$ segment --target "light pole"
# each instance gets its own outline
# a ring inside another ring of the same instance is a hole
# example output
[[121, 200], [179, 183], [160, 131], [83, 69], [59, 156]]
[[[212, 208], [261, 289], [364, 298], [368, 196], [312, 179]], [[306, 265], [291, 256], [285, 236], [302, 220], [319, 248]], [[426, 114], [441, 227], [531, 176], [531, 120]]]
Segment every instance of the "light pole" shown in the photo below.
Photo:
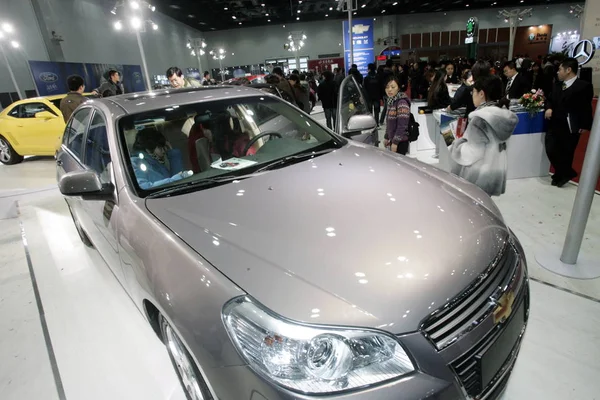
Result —
[[299, 55], [298, 51], [305, 45], [305, 41], [307, 38], [303, 31], [294, 31], [289, 33], [288, 39], [288, 43], [284, 44], [284, 48], [290, 51], [294, 52], [295, 56], [296, 64], [296, 69], [300, 72], [300, 62]]
[[201, 61], [201, 56], [205, 54], [204, 48], [208, 47], [203, 39], [199, 38], [195, 38], [188, 41], [187, 46], [188, 49], [191, 49], [191, 55], [197, 57], [199, 69], [200, 77], [201, 81], [203, 77], [203, 73]]
[[[14, 29], [11, 24], [6, 23], [2, 23], [0, 33], [0, 53], [2, 53], [4, 60], [10, 76], [13, 83], [19, 99], [23, 98], [19, 87], [8, 59], [7, 55], [3, 46], [4, 39], [8, 39], [8, 34], [14, 33]], [[10, 43], [11, 47], [15, 48], [19, 48], [19, 44], [16, 40], [11, 40]]]
[[222, 65], [222, 61], [226, 56], [226, 51], [222, 48], [218, 48], [220, 49], [214, 49], [209, 52], [210, 55], [212, 55], [214, 60], [218, 60], [219, 62], [220, 69], [221, 81], [223, 84], [224, 80], [224, 74]]
[[509, 23], [510, 31], [509, 51], [508, 58], [510, 61], [513, 57], [514, 49], [514, 44], [516, 33], [517, 28], [519, 24], [523, 19], [527, 17], [531, 17], [532, 13], [532, 8], [522, 10], [518, 9], [510, 10], [502, 10], [498, 12], [498, 18], [504, 18], [505, 22]]
[[[138, 1], [134, 0], [127, 2], [120, 0], [116, 4], [112, 10], [111, 13], [116, 15], [118, 8], [125, 8], [126, 4], [128, 4], [132, 14], [129, 20], [130, 27], [135, 33], [142, 61], [142, 65], [144, 72], [147, 90], [151, 90], [152, 88], [142, 41], [141, 39], [140, 32], [145, 32], [146, 28], [146, 25], [150, 25], [154, 31], [158, 30], [159, 26], [150, 19], [144, 19], [144, 9], [147, 9], [154, 13], [155, 7], [145, 1]], [[120, 31], [123, 27], [122, 21], [118, 20], [114, 23], [114, 28]]]

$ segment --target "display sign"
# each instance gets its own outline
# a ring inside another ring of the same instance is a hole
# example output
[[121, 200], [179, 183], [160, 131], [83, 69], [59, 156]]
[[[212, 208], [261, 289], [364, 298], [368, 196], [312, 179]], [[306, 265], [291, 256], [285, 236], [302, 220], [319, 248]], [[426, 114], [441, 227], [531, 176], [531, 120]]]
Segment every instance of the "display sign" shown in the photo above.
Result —
[[126, 93], [137, 92], [147, 90], [143, 77], [140, 65], [93, 64], [38, 61], [29, 61], [32, 76], [40, 96], [47, 96], [68, 93], [67, 80], [68, 76], [73, 75], [79, 75], [84, 78], [86, 91], [90, 91], [98, 87], [107, 80], [107, 72], [111, 69], [119, 70], [124, 88]]
[[553, 37], [550, 48], [550, 52], [556, 52], [554, 53], [565, 52], [570, 52], [571, 48], [580, 40], [580, 35], [576, 34], [564, 35], [560, 33]]
[[343, 68], [344, 64], [344, 58], [340, 57], [333, 57], [331, 58], [326, 58], [314, 60], [308, 60], [308, 68], [309, 70], [322, 72], [326, 70], [334, 71], [332, 70], [340, 66]]
[[[358, 67], [358, 70], [365, 76], [368, 71], [367, 65], [374, 62], [374, 20], [370, 19], [358, 19], [352, 21], [352, 32], [350, 33], [348, 21], [343, 21], [344, 45], [346, 65], [348, 67], [355, 63]], [[350, 43], [352, 43], [354, 55], [354, 60], [350, 60]]]
[[471, 44], [475, 42], [475, 38], [477, 37], [478, 29], [478, 20], [476, 17], [472, 17], [468, 19], [466, 26], [466, 33], [465, 44]]

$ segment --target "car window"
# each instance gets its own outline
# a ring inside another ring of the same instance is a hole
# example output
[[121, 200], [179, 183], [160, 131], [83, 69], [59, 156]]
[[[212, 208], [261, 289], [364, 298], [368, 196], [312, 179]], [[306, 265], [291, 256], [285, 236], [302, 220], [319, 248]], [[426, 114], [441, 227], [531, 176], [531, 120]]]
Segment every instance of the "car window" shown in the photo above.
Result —
[[36, 114], [43, 111], [47, 111], [55, 115], [57, 115], [52, 109], [45, 104], [35, 102], [37, 103], [28, 103], [20, 105], [19, 118], [34, 118]]
[[342, 86], [341, 92], [342, 96], [341, 103], [341, 121], [343, 121], [345, 127], [351, 117], [355, 115], [369, 115], [370, 113], [367, 106], [364, 102], [364, 97], [359, 86], [355, 82], [353, 78], [351, 78], [346, 80]]
[[242, 175], [250, 173], [265, 164], [293, 155], [320, 148], [324, 145], [338, 146], [341, 141], [293, 106], [277, 98], [261, 95], [237, 99], [219, 100], [178, 106], [125, 116], [119, 120], [119, 129], [122, 148], [126, 148], [128, 153], [128, 169], [135, 184], [144, 191], [149, 191], [167, 186], [176, 186], [184, 182], [192, 182], [221, 175]]
[[100, 112], [96, 111], [88, 130], [85, 142], [85, 155], [84, 164], [89, 168], [93, 170], [99, 174], [102, 183], [110, 183], [110, 175], [108, 166], [111, 161], [107, 135], [107, 128], [105, 120]]
[[82, 152], [84, 134], [91, 115], [91, 108], [84, 108], [75, 112], [65, 130], [63, 137], [63, 143], [73, 154], [79, 158], [81, 158], [81, 150]]
[[15, 118], [19, 118], [19, 116], [21, 111], [21, 107], [22, 106], [18, 105], [13, 108], [13, 109], [8, 112], [8, 115]]
[[57, 98], [59, 99], [50, 100], [51, 103], [58, 109], [60, 109], [60, 103], [62, 99], [63, 98]]

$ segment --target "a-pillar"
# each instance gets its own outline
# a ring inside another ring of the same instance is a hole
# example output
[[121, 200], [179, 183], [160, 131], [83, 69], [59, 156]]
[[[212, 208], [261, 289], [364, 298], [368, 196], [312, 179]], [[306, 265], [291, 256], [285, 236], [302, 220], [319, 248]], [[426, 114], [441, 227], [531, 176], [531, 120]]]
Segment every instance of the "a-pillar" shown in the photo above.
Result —
[[[584, 14], [581, 16], [582, 22], [581, 30], [582, 34], [581, 38], [591, 40], [595, 37], [600, 37], [600, 1], [594, 0], [589, 0], [585, 2], [585, 7]], [[591, 62], [585, 65], [585, 67], [591, 67], [593, 71], [592, 76], [594, 91], [596, 95], [600, 92], [600, 49], [596, 49], [595, 55]]]

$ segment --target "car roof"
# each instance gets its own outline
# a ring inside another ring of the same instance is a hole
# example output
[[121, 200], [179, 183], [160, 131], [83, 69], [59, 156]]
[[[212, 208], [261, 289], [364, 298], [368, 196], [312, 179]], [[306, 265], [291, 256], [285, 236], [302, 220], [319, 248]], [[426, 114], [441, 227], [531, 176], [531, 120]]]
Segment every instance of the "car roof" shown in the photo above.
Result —
[[[11, 105], [25, 104], [34, 102], [38, 102], [44, 100], [52, 101], [64, 98], [68, 93], [64, 93], [64, 94], [53, 95], [49, 96], [42, 96], [23, 99], [11, 103]], [[84, 96], [90, 96], [93, 94], [91, 93], [83, 93]]]
[[243, 97], [266, 96], [271, 96], [259, 90], [244, 86], [208, 86], [199, 88], [169, 89], [158, 90], [126, 94], [107, 98], [98, 101], [105, 103], [111, 103], [120, 107], [124, 114], [134, 114], [169, 107], [175, 105], [180, 105]]

